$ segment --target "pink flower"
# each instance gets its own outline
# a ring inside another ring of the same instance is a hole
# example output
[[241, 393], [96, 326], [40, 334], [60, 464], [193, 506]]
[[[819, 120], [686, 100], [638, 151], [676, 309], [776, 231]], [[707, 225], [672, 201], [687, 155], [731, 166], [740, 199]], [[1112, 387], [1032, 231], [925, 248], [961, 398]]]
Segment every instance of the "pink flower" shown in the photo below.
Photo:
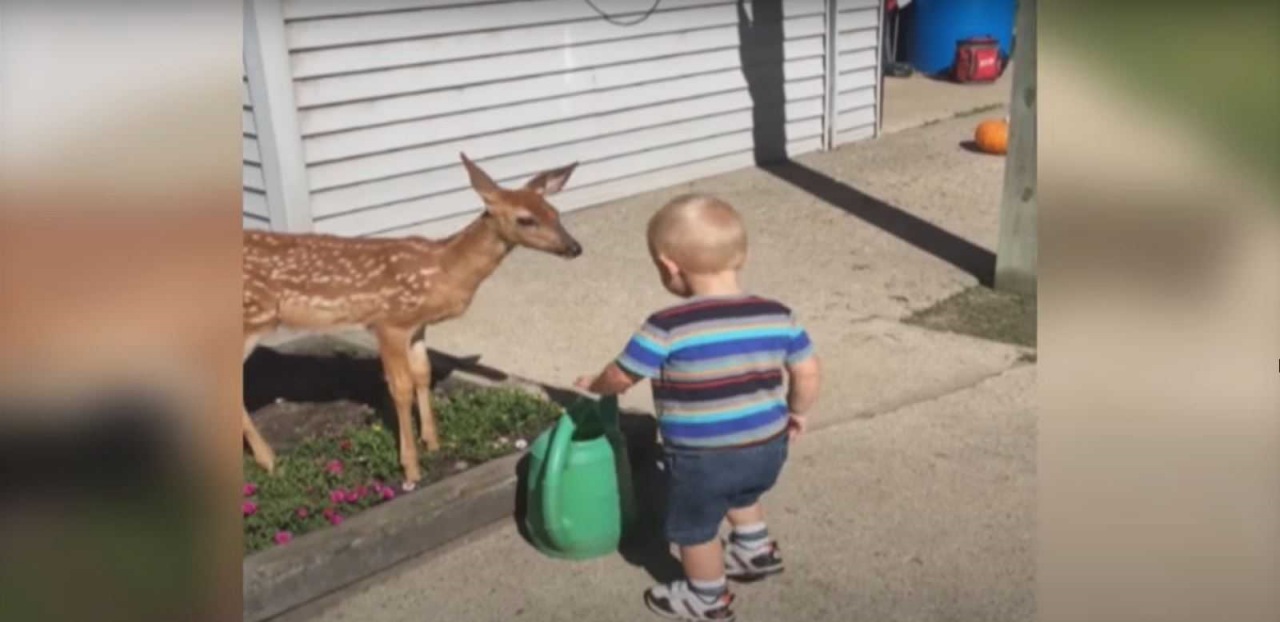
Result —
[[308, 508], [304, 507], [300, 507], [296, 509], [296, 514], [298, 518], [303, 519], [307, 518], [309, 516], [309, 512]]
[[336, 509], [332, 507], [328, 507], [323, 510], [322, 515], [327, 519], [332, 519], [336, 514]]
[[256, 513], [258, 507], [256, 503], [250, 502], [243, 502], [242, 505], [242, 510], [243, 516], [250, 516]]
[[368, 486], [362, 485], [358, 487], [357, 486], [356, 491], [357, 499], [362, 499], [369, 495], [369, 490]]
[[341, 525], [344, 519], [342, 515], [335, 513], [327, 517], [332, 526], [336, 526]]
[[248, 497], [253, 495], [257, 492], [258, 488], [255, 484], [251, 483], [245, 483], [242, 488], [243, 496]]
[[341, 460], [334, 459], [329, 461], [325, 466], [325, 470], [328, 474], [336, 476], [341, 476], [344, 470], [344, 466]]
[[274, 537], [274, 542], [278, 545], [283, 545], [289, 543], [293, 537], [290, 531], [278, 531]]
[[341, 488], [332, 490], [329, 496], [331, 503], [338, 504], [343, 503], [346, 499], [346, 491]]
[[359, 501], [360, 497], [356, 491], [350, 490], [345, 492], [344, 501], [349, 504], [353, 504]]
[[394, 498], [396, 494], [393, 488], [389, 486], [382, 486], [379, 490], [379, 494], [383, 500], [390, 500]]

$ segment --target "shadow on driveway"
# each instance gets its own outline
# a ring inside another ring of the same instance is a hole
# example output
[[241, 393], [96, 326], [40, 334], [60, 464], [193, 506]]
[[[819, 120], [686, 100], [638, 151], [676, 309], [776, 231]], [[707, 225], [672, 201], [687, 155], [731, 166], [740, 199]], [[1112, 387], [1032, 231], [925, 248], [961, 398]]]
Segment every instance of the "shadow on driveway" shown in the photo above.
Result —
[[871, 225], [972, 275], [984, 286], [991, 286], [994, 280], [995, 253], [909, 213], [872, 197], [789, 158], [786, 151], [786, 96], [785, 92], [783, 11], [782, 2], [755, 2], [749, 16], [744, 0], [739, 0], [737, 7], [740, 63], [753, 105], [754, 158], [758, 167], [772, 175]]

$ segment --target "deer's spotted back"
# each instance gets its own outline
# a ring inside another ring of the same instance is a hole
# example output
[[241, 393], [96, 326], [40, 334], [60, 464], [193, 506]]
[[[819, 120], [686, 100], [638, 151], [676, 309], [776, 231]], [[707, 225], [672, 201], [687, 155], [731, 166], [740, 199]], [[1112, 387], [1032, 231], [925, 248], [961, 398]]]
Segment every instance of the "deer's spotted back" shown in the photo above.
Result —
[[420, 239], [357, 239], [317, 235], [289, 235], [246, 231], [244, 239], [244, 307], [246, 323], [277, 323], [304, 328], [350, 324], [370, 324], [390, 315], [421, 306], [431, 286], [432, 276], [440, 271], [433, 264], [440, 244]]

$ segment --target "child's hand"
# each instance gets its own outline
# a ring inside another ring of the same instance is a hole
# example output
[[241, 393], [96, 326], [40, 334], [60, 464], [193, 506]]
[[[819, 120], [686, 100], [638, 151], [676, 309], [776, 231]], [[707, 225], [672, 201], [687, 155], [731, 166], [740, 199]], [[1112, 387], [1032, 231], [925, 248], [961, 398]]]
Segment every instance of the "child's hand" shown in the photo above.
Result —
[[792, 413], [789, 415], [788, 428], [788, 440], [790, 441], [795, 439], [799, 436], [804, 433], [807, 427], [807, 416]]
[[585, 392], [603, 396], [612, 395], [618, 395], [626, 391], [635, 384], [636, 379], [631, 377], [615, 364], [611, 363], [598, 375], [590, 375], [579, 377], [573, 385], [580, 390]]

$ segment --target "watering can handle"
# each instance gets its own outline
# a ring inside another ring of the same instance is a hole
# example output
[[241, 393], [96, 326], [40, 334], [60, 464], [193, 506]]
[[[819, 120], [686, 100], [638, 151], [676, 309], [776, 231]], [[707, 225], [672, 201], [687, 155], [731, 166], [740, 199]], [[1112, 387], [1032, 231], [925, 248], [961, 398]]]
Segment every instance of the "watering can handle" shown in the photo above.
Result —
[[565, 469], [571, 441], [576, 429], [576, 424], [567, 412], [562, 415], [555, 428], [550, 442], [545, 465], [541, 504], [544, 517], [545, 528], [550, 539], [554, 543], [565, 542], [560, 504], [562, 475]]

